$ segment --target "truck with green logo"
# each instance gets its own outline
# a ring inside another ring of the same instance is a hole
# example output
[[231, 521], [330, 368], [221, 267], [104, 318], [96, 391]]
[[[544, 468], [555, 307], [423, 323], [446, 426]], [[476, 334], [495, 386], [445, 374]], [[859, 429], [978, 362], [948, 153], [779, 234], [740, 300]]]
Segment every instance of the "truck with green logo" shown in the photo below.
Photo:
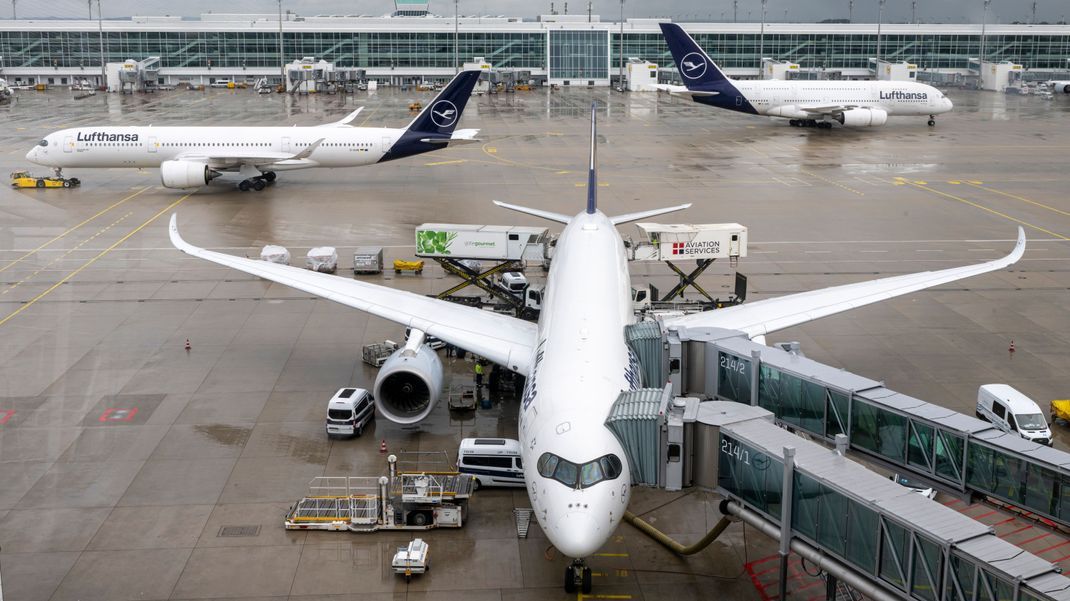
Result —
[[548, 260], [549, 242], [548, 228], [482, 225], [428, 223], [417, 227], [415, 235], [417, 256], [426, 258], [471, 259], [506, 261], [544, 261]]

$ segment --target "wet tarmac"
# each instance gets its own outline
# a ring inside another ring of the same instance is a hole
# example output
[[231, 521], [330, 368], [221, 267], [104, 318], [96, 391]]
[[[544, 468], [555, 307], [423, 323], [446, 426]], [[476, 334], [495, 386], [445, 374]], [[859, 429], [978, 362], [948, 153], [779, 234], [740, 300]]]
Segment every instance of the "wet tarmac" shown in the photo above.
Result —
[[[380, 440], [392, 450], [455, 450], [462, 436], [515, 436], [517, 402], [503, 397], [472, 413], [450, 414], [443, 403], [425, 424], [407, 429], [379, 419], [361, 439], [328, 441], [322, 428], [326, 401], [339, 386], [371, 386], [376, 372], [359, 359], [362, 344], [404, 337], [401, 328], [319, 299], [184, 256], [167, 241], [166, 219], [177, 211], [184, 236], [194, 244], [254, 257], [267, 242], [288, 246], [297, 265], [311, 246], [338, 246], [343, 277], [351, 276], [353, 246], [383, 245], [389, 259], [413, 257], [413, 228], [423, 222], [545, 225], [490, 205], [493, 199], [575, 213], [584, 206], [587, 116], [591, 100], [600, 102], [600, 207], [612, 214], [690, 201], [695, 207], [669, 221], [742, 223], [750, 228], [750, 254], [737, 268], [749, 276], [751, 299], [842, 283], [986, 260], [1009, 252], [1019, 224], [1031, 239], [1024, 259], [1012, 268], [777, 333], [769, 341], [799, 340], [808, 357], [880, 380], [896, 390], [969, 413], [979, 384], [1004, 381], [1040, 402], [1067, 397], [1070, 362], [1070, 202], [1067, 198], [1070, 101], [951, 90], [957, 109], [929, 129], [923, 119], [904, 118], [872, 131], [791, 129], [782, 121], [724, 113], [657, 95], [574, 89], [479, 97], [469, 104], [460, 127], [481, 127], [481, 142], [375, 167], [288, 172], [264, 192], [240, 192], [223, 180], [191, 193], [160, 188], [157, 170], [68, 170], [84, 184], [72, 190], [0, 190], [0, 569], [7, 598], [18, 600], [221, 599], [560, 599], [564, 564], [535, 526], [527, 539], [517, 539], [512, 508], [529, 506], [523, 490], [480, 490], [464, 529], [429, 531], [434, 570], [408, 583], [389, 572], [389, 558], [410, 533], [286, 532], [282, 516], [316, 475], [375, 476], [385, 471]], [[93, 124], [317, 124], [336, 120], [363, 103], [359, 124], [393, 126], [408, 122], [408, 103], [431, 95], [388, 90], [372, 95], [292, 98], [239, 90], [73, 98], [67, 91], [21, 92], [15, 105], [0, 107], [0, 170], [28, 167], [23, 155], [42, 135], [63, 127]], [[736, 523], [710, 549], [689, 558], [676, 558], [627, 525], [593, 560], [595, 593], [617, 599], [762, 599], [758, 577], [776, 546]], [[719, 518], [716, 494], [639, 489], [629, 508], [684, 543], [699, 539]], [[369, 280], [426, 294], [457, 282], [434, 265], [420, 276], [387, 274]], [[728, 264], [713, 266], [700, 282], [713, 293], [728, 296], [735, 272]], [[635, 279], [668, 290], [676, 280], [663, 265], [635, 265]], [[450, 366], [452, 387], [470, 383], [471, 364], [457, 359]], [[1070, 435], [1056, 425], [1056, 446], [1070, 447]], [[223, 536], [227, 526], [248, 526], [248, 536]]]

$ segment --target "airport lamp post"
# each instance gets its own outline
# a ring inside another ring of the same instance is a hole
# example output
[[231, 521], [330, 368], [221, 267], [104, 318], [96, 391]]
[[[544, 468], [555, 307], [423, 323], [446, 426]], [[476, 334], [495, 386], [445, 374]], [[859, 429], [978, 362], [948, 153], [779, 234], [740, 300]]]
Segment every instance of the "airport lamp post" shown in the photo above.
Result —
[[624, 73], [623, 48], [624, 26], [624, 0], [621, 0], [620, 5], [620, 19], [618, 47], [619, 61], [618, 69], [619, 77], [619, 86], [622, 92], [625, 88]]
[[980, 43], [979, 64], [979, 71], [982, 71], [982, 78], [983, 76], [983, 62], [985, 61], [987, 12], [991, 0], [984, 0], [983, 9], [983, 17]]
[[876, 50], [876, 60], [879, 64], [881, 53], [881, 29], [883, 14], [883, 8], [886, 0], [879, 0], [878, 20], [877, 27]]
[[736, 23], [738, 22], [738, 0], [733, 0], [733, 22]]
[[455, 65], [455, 75], [459, 73], [458, 52], [459, 30], [459, 0], [454, 0], [455, 10], [455, 24], [454, 47], [454, 56], [453, 61]]
[[762, 62], [764, 57], [764, 28], [766, 16], [766, 8], [767, 0], [761, 0], [761, 19], [760, 36], [759, 59], [759, 78], [763, 76]]
[[853, 23], [853, 10], [854, 0], [849, 0], [848, 4], [849, 6], [849, 16], [848, 21], [849, 23]]
[[101, 0], [97, 0], [98, 18], [98, 24], [101, 64], [101, 86], [106, 86], [106, 66], [105, 49], [102, 25], [102, 11]]
[[278, 0], [278, 23], [279, 27], [278, 32], [278, 43], [281, 85], [286, 86], [286, 72], [283, 43], [283, 32], [282, 9], [282, 0]]

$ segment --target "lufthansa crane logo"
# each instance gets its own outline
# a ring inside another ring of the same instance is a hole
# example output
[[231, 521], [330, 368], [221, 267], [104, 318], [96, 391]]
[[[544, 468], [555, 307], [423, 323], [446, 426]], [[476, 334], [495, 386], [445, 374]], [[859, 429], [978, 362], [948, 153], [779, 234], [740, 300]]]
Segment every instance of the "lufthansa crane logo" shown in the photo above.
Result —
[[704, 57], [699, 52], [691, 52], [683, 57], [680, 63], [680, 71], [682, 76], [688, 79], [697, 79], [703, 76], [707, 69], [707, 63]]
[[452, 126], [457, 121], [458, 113], [456, 106], [451, 102], [447, 100], [440, 100], [432, 105], [431, 110], [431, 119], [436, 125], [443, 128]]

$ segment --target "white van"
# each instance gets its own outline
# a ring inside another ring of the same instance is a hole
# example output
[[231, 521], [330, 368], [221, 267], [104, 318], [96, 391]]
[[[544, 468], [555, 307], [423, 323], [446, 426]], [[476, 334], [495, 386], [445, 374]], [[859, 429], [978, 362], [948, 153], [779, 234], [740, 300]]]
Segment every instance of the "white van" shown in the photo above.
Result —
[[342, 388], [329, 401], [325, 428], [328, 436], [361, 436], [366, 426], [375, 417], [375, 410], [373, 398], [367, 390], [360, 388]]
[[1050, 446], [1053, 444], [1051, 432], [1045, 418], [1038, 405], [1030, 398], [1008, 385], [1002, 384], [987, 384], [979, 387], [976, 408], [976, 416], [990, 422], [999, 429], [1009, 433], [1013, 433], [1033, 442]]
[[520, 446], [517, 440], [501, 438], [466, 438], [461, 441], [458, 453], [458, 472], [474, 476], [476, 489], [482, 486], [524, 486], [523, 469], [520, 453]]

